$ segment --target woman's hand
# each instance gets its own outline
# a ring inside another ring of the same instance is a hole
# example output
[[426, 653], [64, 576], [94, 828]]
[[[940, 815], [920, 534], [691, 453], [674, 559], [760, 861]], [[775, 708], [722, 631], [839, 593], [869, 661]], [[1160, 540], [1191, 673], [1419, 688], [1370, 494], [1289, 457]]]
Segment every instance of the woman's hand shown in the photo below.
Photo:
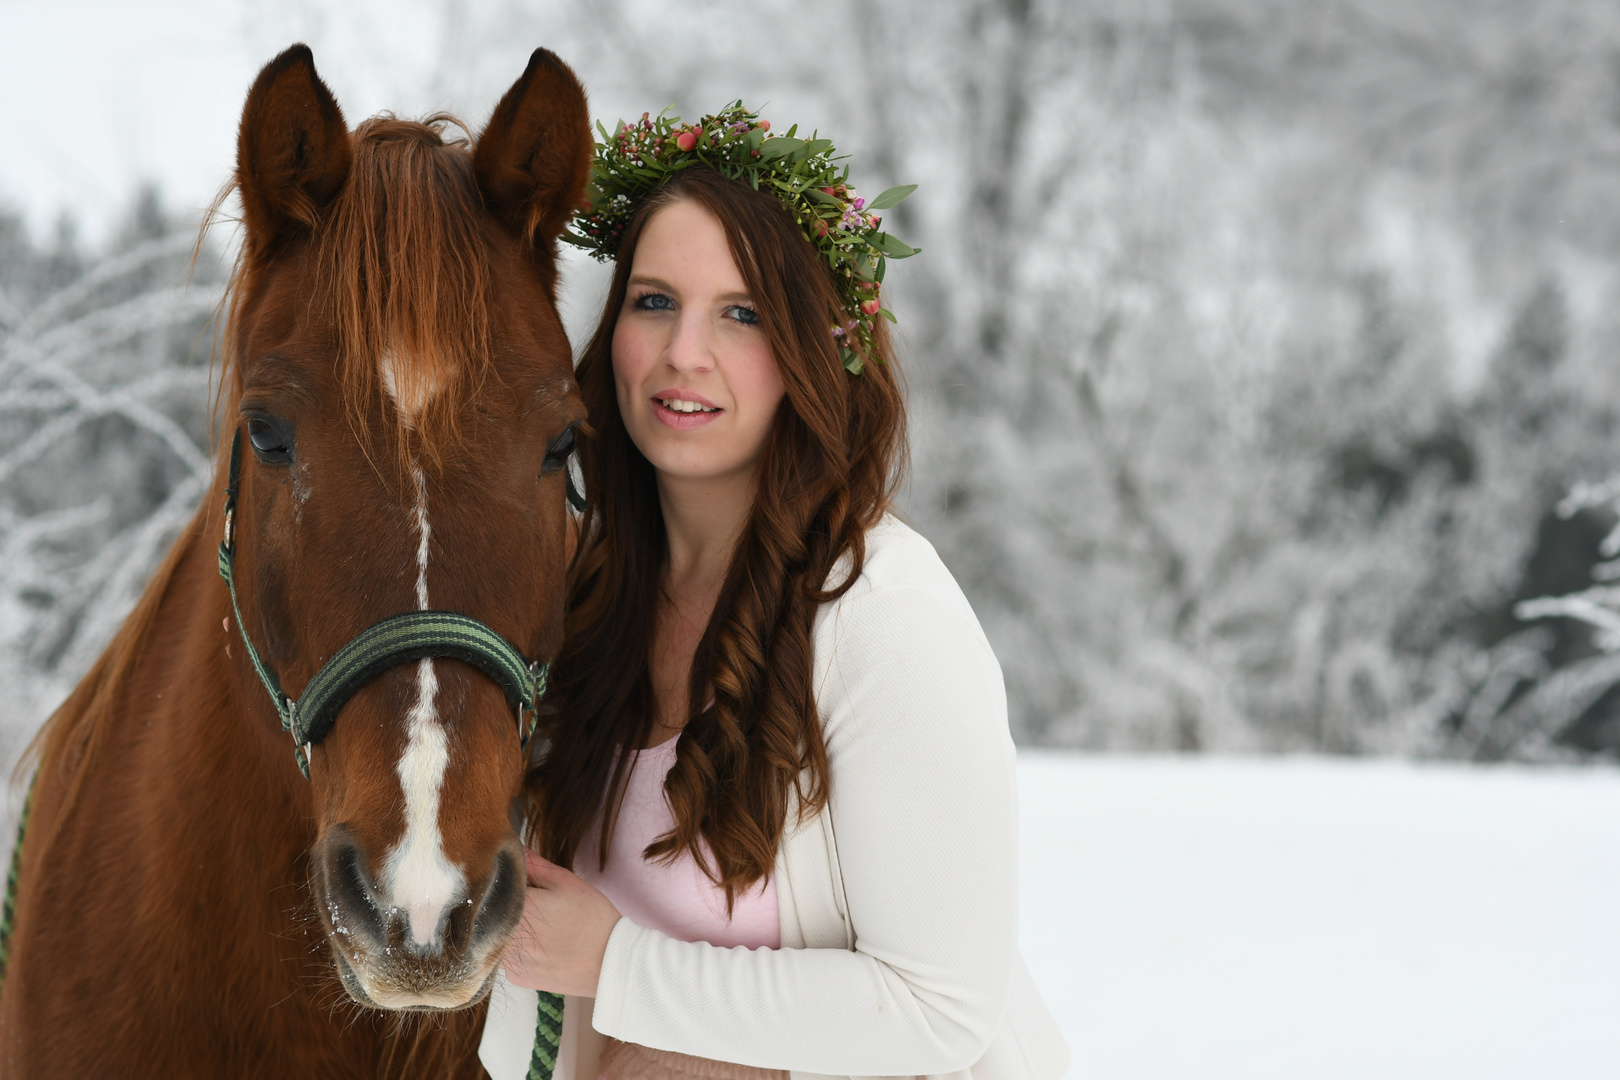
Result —
[[595, 997], [606, 945], [621, 914], [599, 890], [573, 873], [525, 849], [528, 884], [521, 922], [501, 962], [509, 982], [521, 987], [574, 996]]

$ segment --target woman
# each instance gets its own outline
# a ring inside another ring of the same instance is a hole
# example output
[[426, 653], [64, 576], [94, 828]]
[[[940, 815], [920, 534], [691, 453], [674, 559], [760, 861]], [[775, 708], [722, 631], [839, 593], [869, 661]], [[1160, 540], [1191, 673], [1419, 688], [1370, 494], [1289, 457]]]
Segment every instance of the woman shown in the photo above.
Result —
[[[567, 633], [548, 703], [549, 754], [532, 771], [530, 886], [522, 925], [503, 965], [511, 984], [568, 995], [556, 1076], [565, 1080], [692, 1076], [724, 1078], [952, 1074], [977, 1080], [1042, 1080], [1062, 1074], [1068, 1053], [1017, 955], [1015, 762], [999, 667], [966, 600], [928, 543], [888, 513], [905, 450], [904, 409], [879, 298], [884, 257], [910, 254], [832, 169], [829, 144], [777, 136], [739, 105], [691, 126], [645, 117], [599, 146], [589, 203], [575, 241], [617, 262], [602, 321], [577, 369], [594, 432], [579, 445], [589, 501], [571, 566]], [[524, 1075], [535, 1001], [498, 986], [482, 1051], [493, 1076]], [[896, 188], [873, 203], [890, 206], [910, 190]]]

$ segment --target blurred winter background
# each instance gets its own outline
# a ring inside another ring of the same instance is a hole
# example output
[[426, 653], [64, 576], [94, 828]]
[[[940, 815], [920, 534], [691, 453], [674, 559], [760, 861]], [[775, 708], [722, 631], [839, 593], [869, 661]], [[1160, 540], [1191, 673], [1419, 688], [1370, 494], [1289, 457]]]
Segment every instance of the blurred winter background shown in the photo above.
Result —
[[[258, 66], [293, 40], [306, 40], [349, 117], [453, 110], [477, 127], [540, 43], [574, 64], [604, 122], [670, 105], [692, 117], [740, 96], [773, 120], [834, 134], [862, 191], [921, 184], [888, 221], [924, 253], [890, 275], [917, 422], [906, 516], [935, 543], [970, 597], [1001, 657], [1025, 767], [1025, 948], [1076, 1049], [1076, 1077], [1620, 1076], [1611, 1030], [1620, 1000], [1620, 855], [1613, 840], [1620, 781], [1620, 6], [1574, 0], [1140, 0], [859, 0], [657, 3], [628, 0], [370, 0], [363, 2], [0, 0], [0, 89], [12, 113], [0, 162], [0, 671], [10, 707], [0, 735], [8, 762], [96, 654], [207, 487], [210, 324], [234, 237], [217, 228], [191, 263], [200, 214], [229, 173], [241, 100]], [[564, 305], [577, 342], [593, 321], [605, 277], [594, 263], [569, 255]]]

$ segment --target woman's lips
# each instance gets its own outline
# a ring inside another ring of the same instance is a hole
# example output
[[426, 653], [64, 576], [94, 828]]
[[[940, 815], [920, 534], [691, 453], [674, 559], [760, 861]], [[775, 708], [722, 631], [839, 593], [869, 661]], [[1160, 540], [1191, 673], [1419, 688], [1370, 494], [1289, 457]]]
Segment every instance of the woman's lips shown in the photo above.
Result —
[[677, 411], [666, 406], [663, 399], [656, 397], [651, 402], [653, 411], [658, 420], [666, 426], [676, 430], [691, 430], [704, 426], [720, 417], [724, 410], [716, 408], [711, 411], [699, 411], [687, 412]]

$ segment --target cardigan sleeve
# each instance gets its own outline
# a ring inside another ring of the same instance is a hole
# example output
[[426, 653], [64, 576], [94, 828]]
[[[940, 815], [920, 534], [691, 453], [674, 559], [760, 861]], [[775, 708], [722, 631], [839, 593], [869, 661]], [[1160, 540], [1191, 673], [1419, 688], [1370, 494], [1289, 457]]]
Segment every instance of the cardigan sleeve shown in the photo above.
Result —
[[816, 647], [831, 654], [818, 665], [817, 699], [830, 758], [830, 813], [855, 949], [746, 949], [682, 942], [622, 919], [608, 942], [592, 1024], [598, 1031], [625, 1041], [759, 1067], [848, 1076], [950, 1073], [970, 1066], [987, 1050], [1006, 1006], [1016, 949], [1017, 834], [1014, 759], [1000, 668], [964, 598], [947, 577], [948, 589], [932, 581], [896, 583], [846, 595], [817, 634]]

